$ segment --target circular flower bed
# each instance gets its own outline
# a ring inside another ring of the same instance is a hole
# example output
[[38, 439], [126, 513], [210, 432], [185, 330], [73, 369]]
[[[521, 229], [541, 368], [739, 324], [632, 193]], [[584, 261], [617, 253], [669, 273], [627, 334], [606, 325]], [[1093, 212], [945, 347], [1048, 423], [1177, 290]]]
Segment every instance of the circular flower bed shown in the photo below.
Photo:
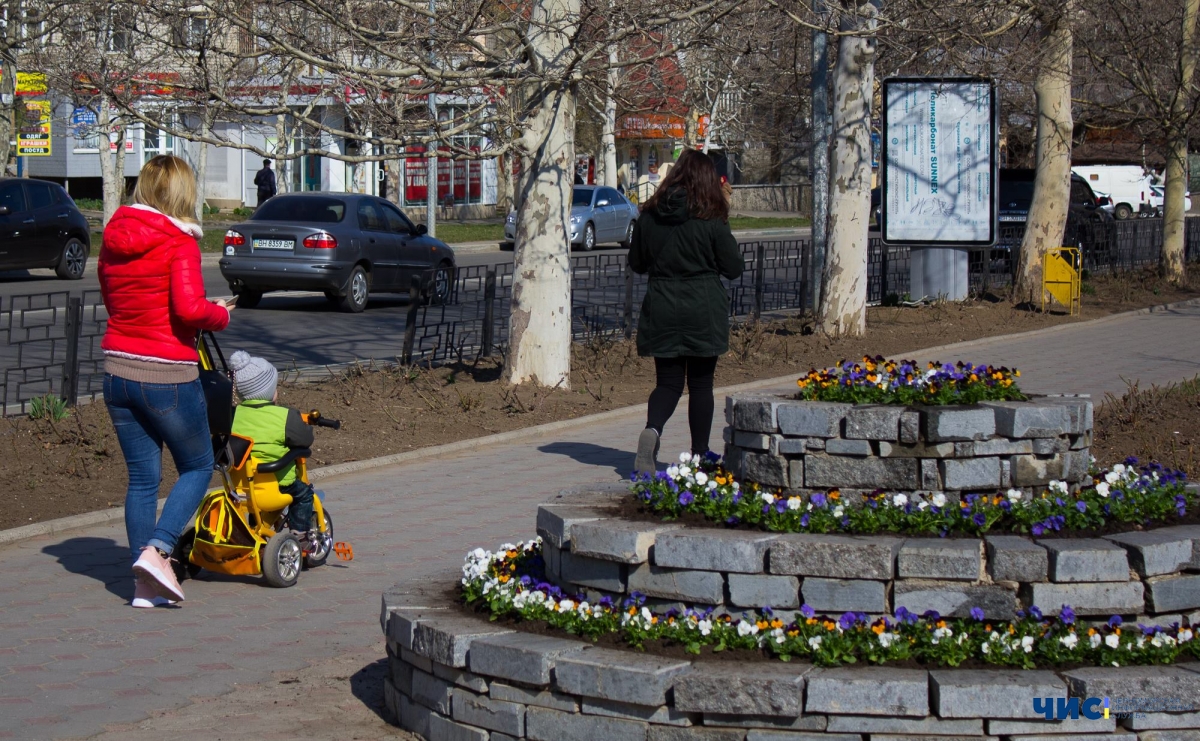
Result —
[[800, 399], [832, 402], [935, 405], [970, 404], [986, 401], [1020, 401], [1026, 399], [1016, 384], [1020, 374], [1016, 369], [966, 363], [948, 364], [931, 361], [923, 371], [915, 361], [866, 356], [859, 364], [844, 360], [833, 368], [812, 370], [798, 381]]
[[1106, 470], [1093, 471], [1093, 483], [1072, 494], [1065, 483], [1053, 480], [1039, 496], [1029, 498], [1016, 489], [996, 495], [966, 494], [954, 501], [941, 492], [890, 495], [882, 491], [865, 494], [861, 503], [852, 506], [836, 489], [802, 495], [785, 493], [780, 489], [736, 481], [713, 452], [704, 456], [682, 453], [678, 462], [655, 474], [635, 474], [631, 477], [634, 494], [650, 511], [667, 519], [676, 519], [685, 513], [700, 515], [715, 523], [752, 526], [775, 532], [870, 534], [978, 535], [989, 532], [1028, 533], [1038, 537], [1050, 532], [1105, 530], [1114, 523], [1136, 527], [1166, 523], [1185, 517], [1197, 504], [1197, 495], [1186, 488], [1186, 474], [1152, 463], [1141, 467], [1135, 458]]
[[680, 646], [697, 655], [704, 649], [758, 651], [783, 660], [802, 659], [825, 667], [862, 662], [876, 664], [915, 661], [928, 666], [959, 666], [966, 663], [1025, 668], [1077, 665], [1115, 666], [1168, 663], [1200, 658], [1200, 645], [1191, 626], [1177, 623], [1169, 627], [1124, 624], [1119, 616], [1093, 625], [1079, 623], [1071, 607], [1064, 605], [1058, 617], [1045, 617], [1036, 606], [1021, 612], [1011, 621], [986, 621], [980, 608], [972, 609], [970, 618], [946, 619], [931, 611], [918, 616], [900, 607], [895, 617], [872, 618], [862, 613], [848, 612], [838, 616], [818, 615], [805, 604], [793, 619], [784, 619], [768, 608], [738, 616], [693, 610], [656, 612], [646, 606], [644, 597], [635, 593], [619, 603], [606, 597], [593, 604], [582, 594], [568, 594], [545, 580], [541, 540], [504, 545], [495, 554], [479, 548], [466, 556], [461, 584], [466, 604], [487, 611], [493, 620], [504, 618], [540, 622], [593, 641], [610, 635], [637, 649], [653, 641]]

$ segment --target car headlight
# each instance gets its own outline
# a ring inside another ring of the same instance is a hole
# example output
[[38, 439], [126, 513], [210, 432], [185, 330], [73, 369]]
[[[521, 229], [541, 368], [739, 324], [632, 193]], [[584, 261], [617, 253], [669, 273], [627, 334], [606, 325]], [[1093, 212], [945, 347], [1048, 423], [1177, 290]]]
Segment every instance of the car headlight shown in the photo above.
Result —
[[570, 218], [571, 223], [576, 225], [580, 223], [582, 219], [582, 217], [578, 215], [572, 215]]
[[506, 218], [506, 224], [516, 224], [516, 213], [509, 213]]

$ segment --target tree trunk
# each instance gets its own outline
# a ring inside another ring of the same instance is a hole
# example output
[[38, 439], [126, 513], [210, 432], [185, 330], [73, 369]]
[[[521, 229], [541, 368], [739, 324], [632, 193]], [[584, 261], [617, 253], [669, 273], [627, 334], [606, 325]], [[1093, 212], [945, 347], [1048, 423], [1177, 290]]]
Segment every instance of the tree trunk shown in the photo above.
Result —
[[[203, 140], [198, 144], [199, 150], [197, 157], [196, 178], [196, 186], [197, 198], [195, 206], [195, 216], [197, 223], [203, 224], [204, 210], [206, 195], [206, 189], [208, 146]], [[202, 113], [201, 122], [201, 135], [205, 140], [211, 136], [211, 125], [207, 109]]]
[[[102, 182], [103, 208], [103, 222], [105, 226], [122, 203], [125, 195], [125, 149], [126, 127], [122, 124], [113, 124], [110, 106], [107, 96], [101, 96], [99, 101], [98, 122], [99, 135], [98, 150]], [[115, 156], [111, 149], [111, 132], [117, 134], [116, 149]]]
[[401, 154], [393, 147], [393, 156], [384, 162], [385, 173], [387, 188], [388, 200], [398, 205], [403, 205], [403, 193], [402, 189], [404, 186], [401, 176]]
[[818, 317], [818, 330], [830, 336], [862, 336], [866, 330], [867, 257], [871, 180], [870, 107], [873, 88], [877, 3], [859, 0], [842, 0], [846, 14], [841, 25], [842, 32], [858, 31], [861, 35], [840, 35], [834, 78], [833, 132], [834, 144], [831, 174], [827, 257], [823, 274], [822, 301]]
[[1164, 193], [1164, 225], [1162, 263], [1164, 274], [1174, 284], [1181, 285], [1186, 282], [1185, 228], [1185, 215], [1186, 165], [1188, 153], [1187, 120], [1187, 102], [1196, 66], [1196, 42], [1197, 18], [1200, 13], [1200, 0], [1187, 0], [1185, 4], [1180, 51], [1180, 84], [1172, 102], [1171, 121]]
[[615, 67], [617, 63], [617, 53], [614, 47], [609, 53], [609, 64], [613, 66], [607, 71], [607, 79], [601, 134], [601, 163], [602, 177], [599, 181], [602, 186], [617, 188], [617, 156], [615, 140], [615, 134], [617, 111], [616, 101], [614, 94], [618, 84], [618, 73]]
[[567, 51], [578, 24], [580, 0], [535, 0], [531, 13], [530, 52], [542, 80], [536, 108], [523, 124], [522, 148], [532, 159], [528, 176], [523, 178], [518, 214], [509, 334], [510, 343], [504, 376], [509, 384], [533, 382], [544, 386], [570, 388], [571, 313], [569, 219], [574, 170], [575, 86], [567, 77]]
[[1075, 0], [1063, 0], [1056, 8], [1058, 14], [1041, 18], [1044, 57], [1039, 66], [1034, 84], [1037, 112], [1035, 153], [1036, 170], [1032, 200], [1020, 249], [1013, 299], [1018, 303], [1041, 303], [1044, 256], [1047, 251], [1062, 246], [1069, 204], [1071, 155], [1073, 124], [1071, 93], [1073, 42], [1071, 19]]

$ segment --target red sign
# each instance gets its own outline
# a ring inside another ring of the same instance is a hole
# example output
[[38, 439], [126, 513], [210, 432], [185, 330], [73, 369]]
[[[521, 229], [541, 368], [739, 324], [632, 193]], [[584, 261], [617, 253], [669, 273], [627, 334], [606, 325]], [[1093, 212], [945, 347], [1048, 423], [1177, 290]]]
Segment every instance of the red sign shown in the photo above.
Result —
[[685, 120], [681, 117], [658, 114], [628, 115], [618, 119], [615, 135], [617, 139], [683, 139], [686, 134], [686, 127]]
[[407, 157], [405, 161], [405, 187], [404, 198], [406, 203], [421, 203], [427, 200], [428, 187], [427, 170], [427, 160], [424, 155], [425, 148], [420, 145], [411, 145], [406, 148]]

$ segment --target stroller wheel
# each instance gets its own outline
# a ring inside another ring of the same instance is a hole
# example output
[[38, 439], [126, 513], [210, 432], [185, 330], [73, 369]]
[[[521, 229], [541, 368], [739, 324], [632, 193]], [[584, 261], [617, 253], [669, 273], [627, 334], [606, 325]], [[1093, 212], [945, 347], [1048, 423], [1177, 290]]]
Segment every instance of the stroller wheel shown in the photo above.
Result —
[[331, 515], [326, 511], [324, 515], [324, 530], [319, 534], [317, 542], [313, 546], [313, 550], [304, 556], [304, 564], [306, 568], [315, 568], [324, 564], [332, 551], [334, 540], [334, 530]]
[[296, 537], [289, 530], [283, 530], [272, 536], [263, 549], [261, 560], [264, 579], [271, 586], [281, 588], [291, 587], [296, 583], [301, 569], [303, 556], [300, 544]]

